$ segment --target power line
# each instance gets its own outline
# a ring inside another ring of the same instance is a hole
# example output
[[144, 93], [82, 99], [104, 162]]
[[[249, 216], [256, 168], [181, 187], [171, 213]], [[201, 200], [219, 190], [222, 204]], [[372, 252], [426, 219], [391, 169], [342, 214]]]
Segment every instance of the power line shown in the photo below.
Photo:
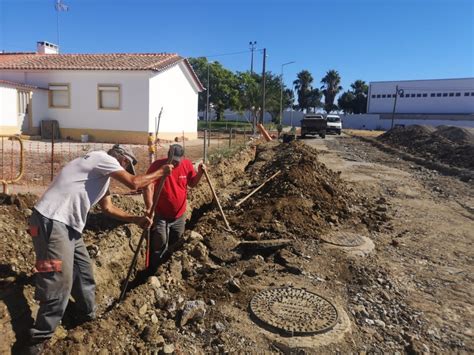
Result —
[[218, 57], [234, 55], [242, 54], [246, 54], [250, 52], [250, 50], [246, 50], [246, 51], [235, 52], [227, 53], [218, 54], [208, 55], [201, 55], [196, 57], [206, 57], [204, 58]]

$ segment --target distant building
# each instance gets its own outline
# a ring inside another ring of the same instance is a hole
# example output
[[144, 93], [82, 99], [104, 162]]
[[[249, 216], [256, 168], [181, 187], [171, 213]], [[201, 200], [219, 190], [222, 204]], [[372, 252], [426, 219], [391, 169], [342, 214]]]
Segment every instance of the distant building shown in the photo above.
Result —
[[376, 114], [392, 114], [394, 108], [396, 87], [398, 86], [398, 95], [395, 109], [395, 113], [408, 116], [413, 114], [418, 115], [468, 115], [474, 113], [474, 78], [462, 78], [460, 79], [407, 80], [405, 81], [391, 81], [371, 82], [369, 86], [367, 113]]
[[158, 114], [163, 110], [159, 128], [161, 139], [172, 139], [177, 136], [191, 138], [197, 138], [198, 94], [204, 89], [188, 61], [176, 54], [157, 53], [77, 54], [58, 54], [58, 46], [45, 42], [38, 42], [36, 53], [0, 53], [0, 134], [39, 134], [41, 120], [58, 120], [61, 138], [80, 139], [82, 135], [87, 135], [93, 140], [107, 142], [147, 143], [148, 132], [155, 132]]

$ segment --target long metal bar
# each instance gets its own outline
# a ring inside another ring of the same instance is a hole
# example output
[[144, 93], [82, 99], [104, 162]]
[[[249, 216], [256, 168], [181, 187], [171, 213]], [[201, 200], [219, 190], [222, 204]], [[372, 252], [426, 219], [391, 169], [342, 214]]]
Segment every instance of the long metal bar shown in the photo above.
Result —
[[[1, 182], [3, 186], [3, 193], [8, 193], [8, 189], [7, 185], [18, 181], [22, 178], [24, 171], [24, 150], [23, 141], [20, 137], [16, 136], [2, 136], [4, 135], [0, 136], [2, 139], [2, 160], [3, 158], [3, 138], [6, 137], [13, 142], [13, 140], [18, 140], [18, 141], [20, 145], [20, 168], [18, 174], [15, 178], [8, 179], [4, 179], [0, 180], [0, 184]], [[13, 158], [13, 149], [12, 151], [12, 160]]]

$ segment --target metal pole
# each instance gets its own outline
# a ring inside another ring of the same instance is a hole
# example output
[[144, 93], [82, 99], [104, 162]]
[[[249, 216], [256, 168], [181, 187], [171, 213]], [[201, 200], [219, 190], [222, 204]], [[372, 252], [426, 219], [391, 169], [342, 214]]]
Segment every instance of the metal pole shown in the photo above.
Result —
[[284, 66], [289, 65], [295, 63], [295, 61], [290, 61], [292, 62], [288, 62], [281, 65], [281, 89], [280, 108], [280, 119], [279, 123], [280, 125], [282, 124], [283, 116], [283, 107], [282, 103], [283, 95], [283, 90], [284, 86], [283, 79], [283, 72]]
[[209, 131], [205, 130], [204, 131], [204, 143], [203, 156], [204, 164], [207, 164], [207, 146], [206, 142], [207, 138], [207, 132]]
[[54, 177], [54, 149], [55, 139], [54, 141], [55, 130], [54, 121], [51, 121], [51, 173], [50, 180], [52, 181]]
[[262, 78], [262, 108], [260, 122], [262, 125], [264, 122], [265, 109], [266, 93], [266, 48], [264, 48], [263, 51], [263, 59]]
[[256, 47], [257, 42], [255, 41], [250, 41], [249, 44], [251, 52], [251, 74], [253, 74], [253, 59], [254, 51]]
[[395, 127], [394, 126], [394, 119], [396, 108], [397, 99], [398, 95], [398, 85], [396, 85], [395, 97], [394, 102], [393, 111], [392, 113], [391, 128]]

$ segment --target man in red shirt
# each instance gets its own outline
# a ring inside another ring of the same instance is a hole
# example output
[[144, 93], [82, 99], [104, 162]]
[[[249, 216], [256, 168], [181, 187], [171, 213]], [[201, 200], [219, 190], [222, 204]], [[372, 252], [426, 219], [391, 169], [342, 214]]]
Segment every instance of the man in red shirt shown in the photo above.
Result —
[[[168, 153], [168, 158], [157, 160], [150, 166], [147, 173], [151, 173], [157, 170], [162, 166], [167, 164], [168, 160], [172, 157], [171, 163], [174, 167], [172, 172], [166, 179], [154, 213], [154, 220], [150, 235], [150, 244], [149, 248], [150, 258], [149, 273], [155, 273], [159, 265], [161, 259], [167, 251], [168, 245], [177, 242], [184, 232], [185, 226], [185, 217], [187, 197], [187, 187], [193, 187], [198, 184], [202, 176], [205, 165], [200, 163], [197, 174], [190, 160], [184, 158], [184, 150], [182, 146], [178, 144], [174, 144], [170, 146]], [[152, 215], [152, 210], [154, 189], [159, 185], [159, 179], [156, 182], [149, 185], [144, 190], [144, 201], [148, 215]]]

